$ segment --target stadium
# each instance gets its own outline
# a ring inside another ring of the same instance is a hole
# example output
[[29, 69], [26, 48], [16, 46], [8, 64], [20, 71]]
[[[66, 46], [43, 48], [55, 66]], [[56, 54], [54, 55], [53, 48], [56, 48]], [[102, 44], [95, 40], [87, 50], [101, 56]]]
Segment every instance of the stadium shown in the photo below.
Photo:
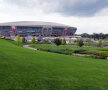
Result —
[[22, 21], [18, 22], [12, 22], [4, 23], [0, 23], [0, 37], [4, 36], [6, 37], [20, 35], [21, 37], [34, 36], [39, 37], [37, 36], [49, 37], [53, 37], [68, 36], [73, 36], [75, 33], [77, 29], [76, 27], [72, 27], [67, 25], [56, 23], [49, 22], [33, 21]]

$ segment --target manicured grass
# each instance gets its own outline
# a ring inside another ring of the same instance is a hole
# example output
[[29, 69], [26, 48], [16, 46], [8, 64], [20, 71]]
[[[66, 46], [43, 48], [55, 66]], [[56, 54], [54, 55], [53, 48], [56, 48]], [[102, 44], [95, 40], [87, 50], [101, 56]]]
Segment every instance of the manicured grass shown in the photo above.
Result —
[[95, 59], [81, 57], [71, 56], [60, 54], [45, 52], [41, 51], [37, 51], [31, 50], [17, 46], [5, 40], [0, 40], [0, 90], [7, 90], [5, 89], [12, 90], [18, 89], [29, 90], [108, 90], [108, 62], [107, 60]]

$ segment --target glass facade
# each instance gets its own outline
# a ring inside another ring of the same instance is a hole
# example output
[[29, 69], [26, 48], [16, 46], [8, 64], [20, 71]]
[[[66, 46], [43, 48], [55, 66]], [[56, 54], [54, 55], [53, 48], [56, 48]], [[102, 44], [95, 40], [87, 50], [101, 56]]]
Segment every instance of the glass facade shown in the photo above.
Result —
[[52, 29], [50, 28], [44, 28], [43, 31], [43, 36], [51, 36], [52, 32]]
[[18, 34], [19, 34], [23, 36], [23, 35], [27, 35], [36, 36], [42, 35], [42, 27], [28, 27], [22, 26], [18, 26], [16, 27], [17, 33]]
[[64, 32], [64, 28], [53, 28], [52, 35], [53, 36], [62, 36], [63, 32]]
[[12, 29], [11, 26], [0, 26], [0, 36], [9, 35], [13, 35]]
[[76, 29], [70, 28], [68, 28], [66, 34], [67, 36], [71, 36], [75, 34], [74, 33], [76, 32]]
[[[75, 31], [76, 33], [76, 28], [67, 28], [67, 29], [60, 27], [37, 27], [29, 26], [31, 27], [27, 26], [18, 26], [14, 27], [16, 28], [16, 33], [22, 36], [46, 36], [44, 37], [53, 36], [63, 36], [64, 31], [66, 34], [66, 36], [70, 36], [74, 35]], [[9, 35], [13, 36], [14, 34], [11, 26], [0, 26], [0, 36]]]

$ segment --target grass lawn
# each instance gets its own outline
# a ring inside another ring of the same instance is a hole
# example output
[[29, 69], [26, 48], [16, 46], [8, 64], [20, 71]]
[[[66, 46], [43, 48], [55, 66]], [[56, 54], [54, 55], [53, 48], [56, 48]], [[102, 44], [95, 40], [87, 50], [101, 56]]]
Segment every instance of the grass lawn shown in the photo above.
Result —
[[0, 38], [0, 90], [7, 90], [5, 89], [12, 90], [18, 89], [31, 90], [108, 90], [108, 62], [107, 60], [95, 59], [81, 57], [71, 56], [60, 54], [52, 53], [48, 52], [38, 51], [31, 50], [17, 46], [14, 44], [5, 40], [1, 40]]

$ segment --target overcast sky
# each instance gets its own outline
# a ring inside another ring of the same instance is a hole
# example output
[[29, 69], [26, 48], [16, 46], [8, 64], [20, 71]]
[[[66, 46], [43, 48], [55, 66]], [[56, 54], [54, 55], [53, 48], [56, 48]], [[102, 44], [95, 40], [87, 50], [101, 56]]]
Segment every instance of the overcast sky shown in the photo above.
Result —
[[78, 28], [77, 33], [108, 33], [108, 0], [0, 0], [0, 22], [3, 23], [1, 22], [19, 21], [40, 21], [55, 22], [64, 24], [74, 26]]

